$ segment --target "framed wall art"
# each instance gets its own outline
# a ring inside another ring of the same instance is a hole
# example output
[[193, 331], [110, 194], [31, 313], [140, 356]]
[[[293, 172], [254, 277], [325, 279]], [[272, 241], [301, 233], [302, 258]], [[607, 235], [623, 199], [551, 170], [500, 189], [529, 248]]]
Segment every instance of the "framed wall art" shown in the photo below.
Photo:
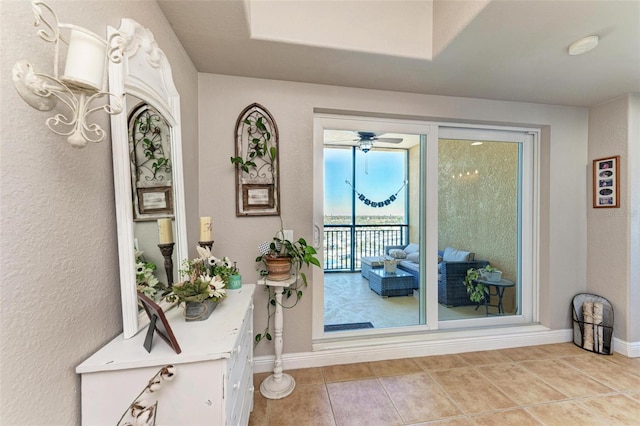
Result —
[[173, 199], [173, 191], [171, 143], [171, 127], [165, 118], [153, 107], [145, 103], [139, 103], [130, 113], [128, 118], [129, 136], [129, 144], [134, 210], [134, 221], [149, 221], [167, 217], [174, 218]]
[[261, 105], [254, 103], [245, 108], [240, 114], [237, 120], [235, 130], [235, 156], [230, 159], [236, 170], [236, 216], [263, 216], [280, 214], [279, 189], [279, 139], [277, 125], [270, 113]]
[[620, 192], [619, 180], [620, 156], [615, 156], [611, 157], [593, 160], [593, 208], [619, 208], [620, 204], [619, 196]]

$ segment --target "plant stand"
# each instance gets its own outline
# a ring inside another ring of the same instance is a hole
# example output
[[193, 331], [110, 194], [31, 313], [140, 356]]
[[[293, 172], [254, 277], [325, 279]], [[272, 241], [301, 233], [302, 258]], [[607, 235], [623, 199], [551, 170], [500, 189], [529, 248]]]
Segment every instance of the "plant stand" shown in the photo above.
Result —
[[295, 387], [295, 380], [290, 375], [283, 373], [282, 361], [283, 339], [283, 319], [282, 296], [282, 289], [296, 282], [296, 277], [292, 275], [289, 279], [281, 281], [273, 281], [266, 279], [262, 284], [276, 288], [276, 303], [274, 321], [274, 330], [275, 336], [274, 340], [275, 356], [275, 360], [274, 373], [261, 382], [260, 391], [265, 398], [272, 399], [281, 399], [291, 394]]

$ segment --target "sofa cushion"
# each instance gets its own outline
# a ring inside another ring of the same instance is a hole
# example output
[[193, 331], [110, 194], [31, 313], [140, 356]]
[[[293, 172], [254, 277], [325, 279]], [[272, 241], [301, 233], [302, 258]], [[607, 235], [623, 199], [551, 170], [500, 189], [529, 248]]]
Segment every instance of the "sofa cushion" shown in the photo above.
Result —
[[419, 245], [417, 244], [411, 243], [404, 248], [404, 251], [407, 255], [419, 251]]
[[406, 254], [406, 259], [409, 261], [417, 263], [419, 263], [419, 252], [414, 252], [407, 255]]
[[390, 256], [396, 259], [404, 259], [407, 257], [407, 253], [404, 250], [400, 249], [390, 249], [388, 253]]
[[420, 274], [419, 273], [419, 264], [411, 261], [405, 260], [400, 260], [399, 265], [400, 269], [404, 270], [407, 272], [412, 272], [416, 275]]
[[443, 261], [468, 261], [470, 258], [470, 252], [454, 249], [450, 247], [446, 247], [444, 251], [443, 257]]

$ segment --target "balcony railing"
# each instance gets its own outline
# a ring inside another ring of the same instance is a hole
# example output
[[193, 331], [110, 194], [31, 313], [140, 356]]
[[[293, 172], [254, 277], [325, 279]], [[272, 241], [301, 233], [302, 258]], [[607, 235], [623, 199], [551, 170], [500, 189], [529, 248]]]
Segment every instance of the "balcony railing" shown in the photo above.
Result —
[[408, 225], [324, 225], [324, 271], [356, 271], [361, 269], [361, 257], [384, 255], [384, 246], [408, 244]]

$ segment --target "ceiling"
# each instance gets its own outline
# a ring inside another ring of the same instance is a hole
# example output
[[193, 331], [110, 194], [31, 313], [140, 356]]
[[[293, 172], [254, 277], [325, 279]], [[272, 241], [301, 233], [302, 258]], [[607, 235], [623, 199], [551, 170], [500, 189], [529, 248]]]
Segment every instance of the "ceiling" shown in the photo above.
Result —
[[[463, 25], [453, 19], [457, 7], [462, 12], [478, 4], [478, 0], [434, 0], [433, 6], [433, 44], [447, 37], [446, 43], [434, 47], [431, 59], [359, 50], [303, 44], [289, 40], [279, 41], [251, 38], [250, 3], [257, 1], [264, 4], [265, 0], [157, 0], [161, 8], [199, 72], [415, 93], [587, 107], [633, 92], [640, 93], [640, 0], [607, 1], [559, 0], [503, 0], [485, 1]], [[346, 28], [343, 16], [336, 28], [328, 28], [346, 35], [376, 33], [376, 27], [395, 25], [398, 30], [407, 31], [401, 22], [372, 18], [349, 20], [353, 25]], [[587, 35], [599, 35], [600, 43], [596, 49], [580, 56], [569, 56], [566, 49], [574, 41]], [[341, 3], [356, 3], [366, 9], [391, 2], [399, 10], [415, 0], [340, 0]], [[319, 3], [335, 10], [336, 1], [295, 0], [275, 3], [279, 6]], [[310, 30], [321, 34], [323, 29], [309, 25]], [[284, 20], [294, 20], [296, 16], [281, 14]], [[278, 26], [277, 18], [269, 17], [274, 26]], [[415, 31], [414, 37], [422, 36], [425, 31]]]

